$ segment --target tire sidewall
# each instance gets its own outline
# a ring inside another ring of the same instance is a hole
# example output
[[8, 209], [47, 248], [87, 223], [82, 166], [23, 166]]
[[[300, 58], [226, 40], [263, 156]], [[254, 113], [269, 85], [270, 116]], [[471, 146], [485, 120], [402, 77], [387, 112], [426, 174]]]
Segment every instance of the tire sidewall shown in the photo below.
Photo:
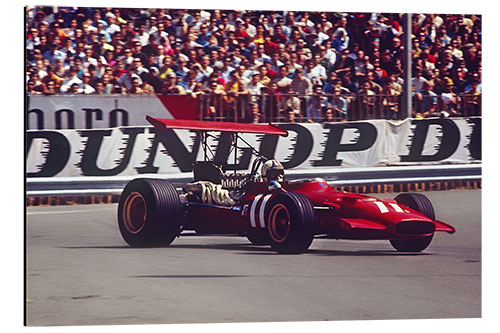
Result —
[[[140, 179], [133, 180], [127, 184], [123, 191], [119, 201], [118, 210], [118, 221], [120, 233], [125, 241], [132, 246], [156, 246], [167, 245], [171, 243], [175, 237], [175, 230], [180, 228], [179, 221], [175, 221], [171, 216], [168, 216], [168, 212], [162, 212], [159, 208], [158, 199], [151, 186], [151, 181], [158, 182], [161, 180]], [[139, 232], [135, 233], [130, 232], [125, 225], [123, 217], [126, 199], [134, 192], [138, 192], [143, 198], [145, 203], [146, 217], [145, 224]]]
[[429, 218], [434, 221], [435, 219], [435, 213], [432, 204], [428, 198], [424, 195], [417, 193], [402, 193], [395, 197], [396, 203], [405, 205], [410, 208]]

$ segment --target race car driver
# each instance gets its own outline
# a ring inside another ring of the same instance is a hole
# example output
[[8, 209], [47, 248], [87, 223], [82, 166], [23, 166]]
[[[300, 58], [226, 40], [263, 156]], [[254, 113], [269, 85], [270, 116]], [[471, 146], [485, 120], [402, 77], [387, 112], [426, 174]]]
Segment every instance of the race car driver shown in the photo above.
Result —
[[265, 180], [269, 182], [273, 181], [282, 182], [284, 181], [284, 168], [282, 164], [278, 161], [274, 159], [273, 159], [266, 161], [263, 165], [261, 171], [261, 175], [264, 179]]

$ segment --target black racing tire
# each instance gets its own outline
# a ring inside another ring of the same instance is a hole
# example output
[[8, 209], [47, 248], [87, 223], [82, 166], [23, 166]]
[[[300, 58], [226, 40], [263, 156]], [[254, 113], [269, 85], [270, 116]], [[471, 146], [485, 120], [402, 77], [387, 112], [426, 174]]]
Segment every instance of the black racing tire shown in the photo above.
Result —
[[402, 193], [394, 198], [398, 204], [402, 204], [426, 216], [434, 221], [435, 219], [435, 212], [432, 204], [428, 198], [425, 195], [417, 193]]
[[[435, 212], [432, 204], [428, 198], [424, 195], [416, 193], [402, 193], [395, 197], [396, 202], [399, 204], [404, 205], [426, 216], [434, 221], [435, 219]], [[420, 238], [408, 239], [398, 239], [390, 240], [391, 245], [398, 251], [403, 252], [420, 252], [426, 249], [431, 243], [434, 234]]]
[[248, 232], [246, 236], [249, 241], [254, 245], [261, 246], [270, 244], [270, 239], [268, 234], [264, 232], [256, 233], [258, 232]]
[[182, 223], [182, 204], [175, 187], [169, 181], [158, 179], [153, 179], [139, 178], [129, 182], [124, 189], [120, 197], [118, 208], [118, 223], [120, 232], [123, 238], [130, 246], [139, 247], [168, 246], [180, 234]]
[[313, 240], [316, 216], [311, 202], [304, 194], [291, 192], [284, 192], [278, 194], [271, 199], [267, 208], [266, 217], [266, 222], [271, 248], [279, 253], [286, 254], [296, 254], [306, 252]]

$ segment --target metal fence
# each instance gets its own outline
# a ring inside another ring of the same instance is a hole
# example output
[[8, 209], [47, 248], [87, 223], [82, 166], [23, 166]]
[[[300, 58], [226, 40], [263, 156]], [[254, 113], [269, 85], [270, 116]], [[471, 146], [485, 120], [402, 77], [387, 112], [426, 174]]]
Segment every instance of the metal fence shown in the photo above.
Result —
[[[197, 110], [200, 119], [216, 121], [259, 122], [316, 122], [379, 119], [388, 119], [399, 120], [407, 117], [402, 108], [403, 99], [401, 95], [373, 94], [336, 94], [306, 95], [270, 94], [264, 93], [260, 95], [243, 94], [236, 96], [232, 96], [217, 94], [200, 94], [195, 97], [198, 99]], [[481, 115], [482, 104], [481, 95], [458, 94], [454, 95], [445, 94], [433, 96], [418, 94], [414, 94], [412, 98], [412, 117], [450, 117], [459, 116], [464, 117]]]

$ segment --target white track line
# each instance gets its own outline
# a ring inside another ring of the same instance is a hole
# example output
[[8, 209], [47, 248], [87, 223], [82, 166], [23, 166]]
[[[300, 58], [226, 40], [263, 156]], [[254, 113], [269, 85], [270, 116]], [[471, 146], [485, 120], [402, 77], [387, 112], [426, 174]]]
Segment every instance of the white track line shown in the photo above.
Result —
[[[72, 210], [52, 211], [27, 211], [27, 215], [42, 215], [61, 214], [65, 214], [82, 213], [100, 211], [109, 210], [109, 208], [104, 208], [98, 209], [94, 208], [92, 209]], [[47, 207], [42, 207], [45, 208]]]

